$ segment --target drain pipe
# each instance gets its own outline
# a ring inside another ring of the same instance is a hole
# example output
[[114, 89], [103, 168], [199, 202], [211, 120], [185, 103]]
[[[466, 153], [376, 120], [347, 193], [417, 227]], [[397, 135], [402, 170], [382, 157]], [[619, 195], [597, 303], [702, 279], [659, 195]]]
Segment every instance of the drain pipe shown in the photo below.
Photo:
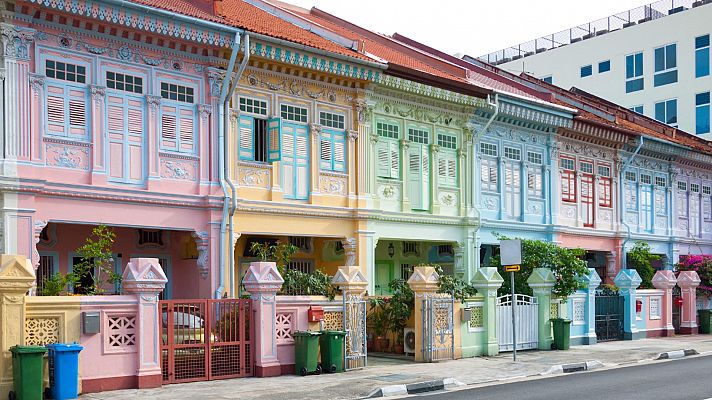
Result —
[[[218, 147], [218, 160], [219, 166], [218, 171], [220, 184], [223, 195], [223, 206], [220, 230], [220, 261], [224, 259], [226, 251], [225, 234], [226, 236], [226, 224], [228, 216], [228, 210], [229, 196], [227, 188], [225, 184], [226, 156], [227, 152], [225, 148], [226, 118], [218, 118]], [[230, 83], [229, 77], [233, 74], [238, 51], [233, 49], [229, 63], [228, 69], [221, 89], [220, 104], [218, 111], [223, 117], [228, 114], [225, 104], [225, 99]], [[225, 286], [224, 262], [220, 262], [219, 269], [219, 280], [214, 297], [218, 299], [222, 297]], [[235, 33], [235, 46], [239, 50], [240, 40], [240, 33]]]
[[[487, 98], [487, 104], [495, 110], [492, 115], [483, 127], [473, 138], [473, 154], [471, 160], [472, 182], [473, 186], [472, 191], [473, 202], [472, 206], [477, 216], [478, 225], [475, 231], [475, 239], [477, 244], [478, 240], [477, 236], [479, 231], [481, 228], [481, 214], [479, 207], [476, 203], [476, 195], [474, 186], [476, 181], [475, 177], [477, 176], [476, 171], [476, 156], [477, 150], [476, 145], [497, 117], [500, 111], [498, 94], [495, 93], [494, 98], [494, 102], [492, 102], [490, 97]], [[476, 263], [479, 267], [479, 254], [476, 254]]]
[[[230, 290], [229, 297], [234, 298], [236, 293], [234, 276], [235, 272], [234, 253], [234, 232], [233, 217], [235, 213], [237, 205], [237, 197], [236, 188], [230, 176], [230, 166], [227, 162], [223, 165], [225, 169], [224, 174], [231, 191], [231, 205], [229, 208], [228, 226], [229, 238], [229, 258], [228, 262], [229, 268]], [[224, 115], [224, 125], [228, 131], [229, 124], [228, 105], [237, 87], [238, 82], [249, 62], [250, 56], [250, 36], [246, 31], [243, 36], [243, 58], [233, 79], [229, 91], [229, 95], [225, 98], [223, 107], [226, 111]], [[230, 146], [225, 145], [225, 160], [229, 160], [229, 152]]]
[[622, 269], [627, 269], [627, 259], [624, 254], [626, 245], [631, 237], [631, 229], [625, 220], [624, 193], [624, 177], [625, 171], [630, 164], [638, 154], [644, 143], [644, 137], [640, 135], [640, 142], [632, 155], [626, 162], [620, 170], [619, 185], [619, 210], [621, 223], [625, 226], [627, 233], [627, 237], [623, 242], [621, 248], [621, 257]]

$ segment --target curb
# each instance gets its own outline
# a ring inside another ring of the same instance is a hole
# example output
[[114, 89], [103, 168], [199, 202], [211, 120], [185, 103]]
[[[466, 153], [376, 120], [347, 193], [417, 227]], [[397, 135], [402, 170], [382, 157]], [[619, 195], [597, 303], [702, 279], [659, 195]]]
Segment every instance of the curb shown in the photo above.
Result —
[[696, 355], [700, 354], [694, 349], [686, 349], [682, 350], [679, 350], [666, 352], [658, 354], [658, 356], [654, 359], [657, 360], [674, 359], [689, 356]]
[[564, 364], [553, 366], [544, 374], [569, 373], [587, 371], [596, 369], [602, 367], [603, 365], [602, 363], [596, 360], [582, 362], [576, 363]]
[[420, 382], [408, 384], [392, 385], [380, 388], [375, 390], [364, 398], [375, 398], [395, 396], [424, 393], [433, 391], [446, 390], [454, 386], [460, 386], [465, 385], [453, 378], [445, 378], [436, 380]]

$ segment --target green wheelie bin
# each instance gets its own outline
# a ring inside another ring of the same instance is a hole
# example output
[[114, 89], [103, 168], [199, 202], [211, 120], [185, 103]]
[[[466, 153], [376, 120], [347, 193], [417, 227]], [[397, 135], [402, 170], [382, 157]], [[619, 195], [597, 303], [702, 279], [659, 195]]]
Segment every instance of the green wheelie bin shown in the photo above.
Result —
[[699, 320], [699, 333], [708, 334], [712, 333], [712, 323], [711, 325], [712, 312], [709, 310], [702, 309], [704, 310], [698, 310]]
[[9, 400], [43, 400], [43, 383], [44, 355], [47, 351], [45, 347], [39, 346], [18, 346], [20, 345], [9, 348], [12, 354], [13, 382], [14, 390], [9, 393]]
[[570, 330], [571, 320], [559, 318], [551, 320], [553, 324], [554, 344], [556, 349], [561, 350], [568, 350], [570, 346]]
[[318, 362], [318, 357], [319, 337], [322, 332], [310, 331], [298, 331], [293, 333], [293, 335], [295, 346], [295, 372], [301, 376], [305, 376], [311, 373], [320, 374], [322, 369]]
[[344, 331], [321, 331], [322, 335], [319, 337], [319, 341], [322, 369], [326, 372], [334, 373], [344, 371], [344, 343], [346, 332]]

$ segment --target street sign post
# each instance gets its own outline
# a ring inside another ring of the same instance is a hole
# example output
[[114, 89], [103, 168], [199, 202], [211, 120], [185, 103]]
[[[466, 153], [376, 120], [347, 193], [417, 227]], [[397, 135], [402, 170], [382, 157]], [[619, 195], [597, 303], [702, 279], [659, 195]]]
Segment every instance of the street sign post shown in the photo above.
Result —
[[513, 346], [513, 359], [516, 363], [516, 349], [517, 345], [516, 332], [516, 320], [515, 316], [516, 312], [515, 279], [514, 273], [520, 271], [521, 257], [521, 240], [502, 240], [500, 243], [500, 263], [505, 267], [505, 271], [510, 273], [511, 303], [512, 332]]

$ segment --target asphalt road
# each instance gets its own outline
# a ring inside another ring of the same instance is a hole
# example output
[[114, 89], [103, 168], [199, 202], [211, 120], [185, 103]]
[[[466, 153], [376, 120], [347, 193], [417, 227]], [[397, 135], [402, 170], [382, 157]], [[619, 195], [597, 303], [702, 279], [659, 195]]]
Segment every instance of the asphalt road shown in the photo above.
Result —
[[553, 377], [456, 391], [435, 393], [428, 395], [421, 395], [429, 400], [442, 399], [502, 399], [551, 400], [586, 400], [590, 399], [613, 400], [656, 400], [699, 400], [712, 398], [712, 355], [636, 366], [583, 373], [574, 373]]

